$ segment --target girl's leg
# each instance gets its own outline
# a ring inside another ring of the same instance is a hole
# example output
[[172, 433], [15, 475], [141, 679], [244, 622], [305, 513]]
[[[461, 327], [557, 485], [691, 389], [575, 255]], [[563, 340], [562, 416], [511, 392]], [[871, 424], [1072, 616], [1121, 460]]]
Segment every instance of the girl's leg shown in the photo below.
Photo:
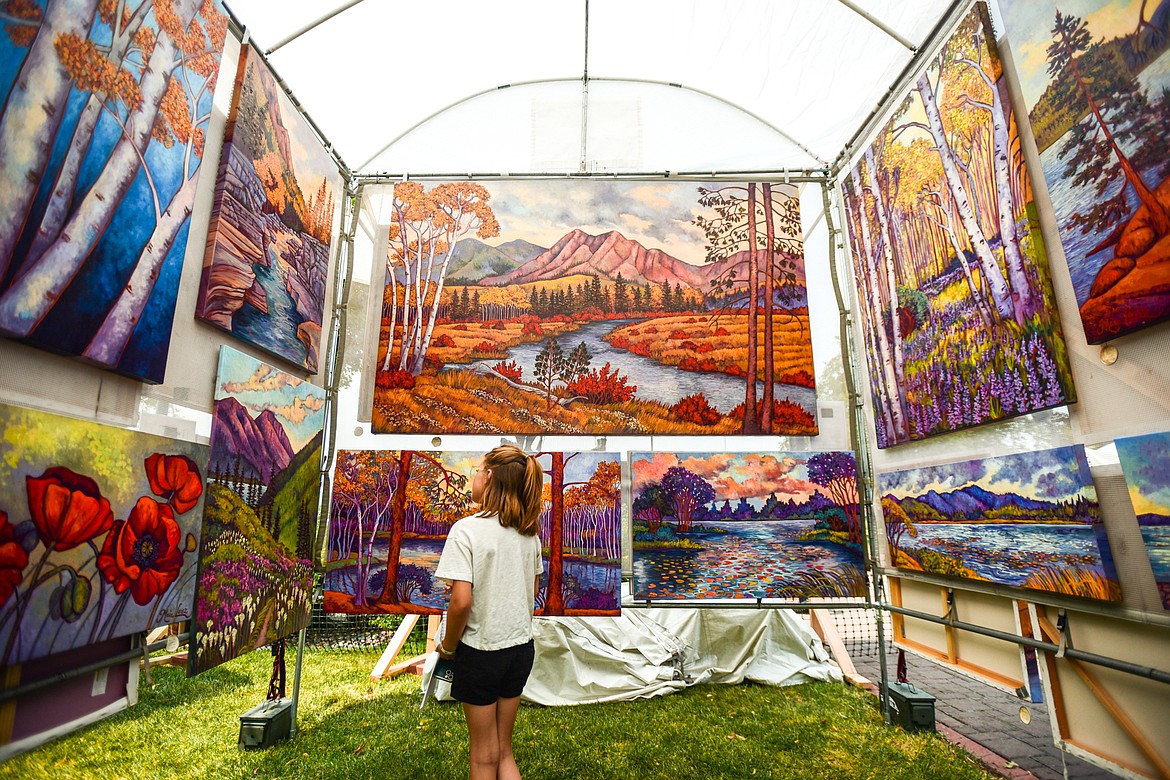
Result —
[[470, 755], [470, 780], [496, 780], [500, 764], [501, 752], [497, 727], [497, 705], [476, 706], [464, 703], [463, 708], [468, 726]]
[[520, 697], [498, 699], [496, 703], [496, 723], [499, 751], [498, 771], [496, 776], [496, 780], [521, 780], [521, 775], [515, 761], [512, 745], [513, 730], [520, 701]]

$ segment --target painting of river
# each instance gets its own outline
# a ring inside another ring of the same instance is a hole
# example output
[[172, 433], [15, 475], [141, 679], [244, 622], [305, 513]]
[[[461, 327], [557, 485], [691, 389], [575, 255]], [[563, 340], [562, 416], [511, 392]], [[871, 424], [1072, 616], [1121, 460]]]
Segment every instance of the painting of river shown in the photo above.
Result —
[[584, 180], [580, 181], [404, 182], [394, 185], [372, 416], [375, 433], [556, 434], [741, 434], [814, 435], [818, 432], [798, 190], [786, 184]]
[[846, 452], [717, 454], [632, 453], [633, 596], [640, 600], [858, 597], [866, 593], [854, 455]]
[[878, 483], [891, 562], [897, 568], [1098, 600], [1117, 601], [1122, 597], [1083, 445], [879, 474]]
[[1163, 607], [1170, 611], [1170, 432], [1152, 434], [1116, 440], [1116, 447], [1159, 593]]
[[1019, 138], [986, 8], [976, 3], [940, 49], [928, 58], [912, 87], [842, 181], [878, 447], [888, 447], [1074, 402], [1072, 375], [1034, 207], [1030, 177], [1018, 152]]
[[[470, 496], [470, 477], [484, 453], [400, 451], [342, 451], [338, 451], [327, 540], [324, 588], [326, 612], [436, 614], [446, 609], [448, 594], [444, 583], [433, 576], [451, 525], [477, 510]], [[545, 570], [537, 597], [537, 615], [618, 615], [620, 595], [620, 463], [618, 454], [587, 452], [544, 452], [536, 454], [545, 472], [545, 504], [539, 521]]]
[[1074, 286], [1087, 341], [1094, 345], [1170, 318], [1170, 250], [1164, 238], [1170, 233], [1170, 185], [1166, 178], [1170, 142], [1165, 131], [1166, 91], [1170, 86], [1170, 2], [1139, 0], [1000, 0], [1004, 24], [1015, 53], [1015, 61]]

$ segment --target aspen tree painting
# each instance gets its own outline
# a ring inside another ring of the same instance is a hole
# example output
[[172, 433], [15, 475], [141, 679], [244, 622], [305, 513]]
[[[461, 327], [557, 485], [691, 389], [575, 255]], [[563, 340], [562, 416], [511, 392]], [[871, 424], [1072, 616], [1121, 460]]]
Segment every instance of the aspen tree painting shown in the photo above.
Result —
[[627, 434], [816, 434], [815, 394], [798, 195], [795, 185], [747, 182], [532, 181], [412, 183], [394, 185], [372, 419], [375, 432]]
[[[438, 614], [447, 606], [447, 589], [433, 574], [450, 528], [457, 520], [478, 510], [470, 497], [469, 477], [484, 453], [380, 451], [338, 451], [325, 556], [325, 608], [326, 612]], [[545, 473], [544, 506], [539, 522], [545, 569], [537, 599], [537, 615], [589, 615], [618, 614], [620, 593], [620, 462], [617, 454], [546, 452], [537, 454]]]
[[0, 88], [5, 96], [0, 119], [0, 333], [157, 384], [164, 378], [178, 285], [214, 89], [228, 20], [215, 0], [49, 0], [45, 2], [8, 2], [0, 22]]
[[242, 48], [220, 164], [196, 315], [244, 340], [313, 372], [317, 371], [329, 264], [329, 251], [341, 181], [338, 168], [253, 47]]
[[978, 3], [928, 63], [886, 124], [842, 182], [879, 448], [1074, 402], [1075, 393], [1041, 237], [1036, 227], [1031, 188], [985, 7]]
[[1165, 128], [1170, 109], [1167, 91], [1170, 87], [1170, 4], [1164, 0], [1000, 0], [1005, 27], [1015, 55], [1015, 61], [1088, 343], [1098, 344], [1170, 318], [1170, 156], [1170, 136]]

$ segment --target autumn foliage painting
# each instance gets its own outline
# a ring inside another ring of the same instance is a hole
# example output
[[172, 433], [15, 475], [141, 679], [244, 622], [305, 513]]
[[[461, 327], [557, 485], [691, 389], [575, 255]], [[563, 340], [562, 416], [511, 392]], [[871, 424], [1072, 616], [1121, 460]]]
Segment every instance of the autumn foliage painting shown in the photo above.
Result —
[[213, 93], [228, 20], [216, 0], [9, 0], [0, 15], [0, 94], [4, 95], [0, 124], [0, 333], [156, 384], [164, 378], [173, 317]]
[[[337, 452], [325, 561], [325, 608], [326, 612], [437, 614], [447, 607], [447, 584], [433, 577], [449, 528], [459, 519], [478, 511], [470, 496], [470, 477], [484, 453], [366, 450]], [[618, 454], [546, 452], [537, 454], [545, 473], [544, 506], [539, 520], [545, 570], [537, 597], [537, 615], [611, 615], [620, 612], [620, 463]]]
[[785, 184], [621, 181], [528, 181], [419, 183], [409, 180], [393, 187], [372, 419], [375, 432], [495, 434], [816, 434], [815, 394], [797, 189]]
[[1170, 4], [1164, 0], [1001, 0], [1000, 5], [1055, 213], [1087, 341], [1095, 345], [1170, 318], [1170, 140], [1165, 128], [1170, 111]]
[[1076, 446], [920, 468], [879, 475], [878, 484], [891, 563], [897, 568], [1098, 600], [1119, 601], [1121, 593], [1083, 445]]
[[863, 596], [866, 591], [855, 457], [849, 452], [726, 454], [677, 454], [657, 452], [632, 454], [633, 595], [637, 599], [813, 598]]
[[1055, 304], [1044, 249], [1036, 224], [1031, 188], [985, 7], [977, 4], [919, 74], [913, 87], [843, 181], [847, 218], [879, 447], [887, 447], [1075, 401], [1069, 361]]
[[193, 675], [300, 630], [308, 625], [313, 568], [313, 553], [320, 492], [320, 466], [325, 393], [322, 389], [228, 347], [222, 347], [216, 385], [206, 503], [188, 672]]
[[26, 409], [0, 404], [0, 634], [0, 668], [190, 618], [208, 447]]
[[251, 45], [242, 48], [219, 168], [196, 315], [250, 343], [314, 372], [318, 366], [331, 237], [342, 179], [336, 165]]
[[1142, 536], [1164, 609], [1170, 610], [1170, 431], [1115, 440], [1116, 446]]

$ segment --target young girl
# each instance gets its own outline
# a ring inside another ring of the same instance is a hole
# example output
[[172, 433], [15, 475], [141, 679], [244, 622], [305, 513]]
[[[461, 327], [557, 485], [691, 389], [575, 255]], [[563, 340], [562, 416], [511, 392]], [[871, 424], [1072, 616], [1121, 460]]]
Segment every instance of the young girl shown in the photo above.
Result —
[[454, 676], [451, 696], [462, 703], [470, 734], [470, 780], [517, 780], [521, 777], [512, 751], [512, 736], [520, 696], [533, 665], [532, 616], [536, 592], [543, 569], [538, 523], [542, 500], [543, 473], [538, 461], [513, 445], [501, 445], [484, 456], [471, 481], [471, 497], [482, 507], [478, 513], [458, 520], [449, 532], [435, 575], [452, 583], [445, 631], [438, 648], [442, 657], [453, 658]]

